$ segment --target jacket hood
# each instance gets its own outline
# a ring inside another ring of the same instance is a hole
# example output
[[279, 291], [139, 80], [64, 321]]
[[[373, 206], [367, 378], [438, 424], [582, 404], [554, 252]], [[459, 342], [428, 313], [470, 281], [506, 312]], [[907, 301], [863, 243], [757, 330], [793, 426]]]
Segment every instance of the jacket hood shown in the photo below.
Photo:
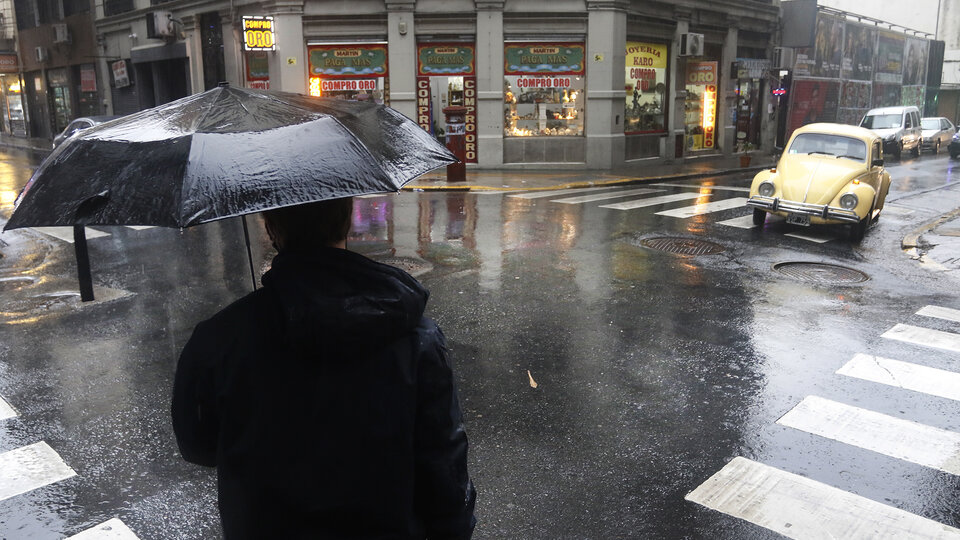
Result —
[[400, 269], [373, 261], [359, 254], [336, 248], [318, 248], [305, 252], [285, 251], [274, 258], [272, 268], [262, 277], [264, 288], [276, 293], [283, 312], [283, 341], [295, 348], [344, 348], [365, 349], [383, 346], [416, 328], [423, 316], [429, 293], [416, 279]]
[[853, 160], [831, 156], [797, 154], [786, 156], [780, 163], [778, 173], [785, 179], [789, 180], [782, 183], [783, 197], [787, 200], [819, 204], [828, 204], [836, 197], [837, 193], [864, 170], [864, 164]]

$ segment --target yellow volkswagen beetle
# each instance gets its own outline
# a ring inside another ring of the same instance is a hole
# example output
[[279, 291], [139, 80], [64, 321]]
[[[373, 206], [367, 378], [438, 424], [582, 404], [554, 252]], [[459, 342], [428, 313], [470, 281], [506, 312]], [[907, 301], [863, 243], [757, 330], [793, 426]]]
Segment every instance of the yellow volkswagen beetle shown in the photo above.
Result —
[[890, 176], [883, 166], [881, 138], [868, 129], [842, 124], [818, 123], [798, 128], [793, 134], [775, 169], [762, 170], [753, 180], [747, 205], [753, 208], [754, 225], [762, 225], [768, 212], [785, 217], [789, 224], [805, 226], [827, 224], [850, 224], [850, 239], [858, 242], [862, 239], [870, 223], [878, 218], [890, 185]]

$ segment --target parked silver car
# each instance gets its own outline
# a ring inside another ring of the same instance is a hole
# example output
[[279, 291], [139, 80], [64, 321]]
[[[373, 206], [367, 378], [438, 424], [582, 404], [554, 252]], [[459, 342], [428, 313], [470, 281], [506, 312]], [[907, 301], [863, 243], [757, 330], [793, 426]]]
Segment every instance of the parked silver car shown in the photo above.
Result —
[[931, 151], [935, 154], [939, 153], [941, 147], [949, 145], [954, 134], [957, 133], [957, 129], [950, 120], [944, 117], [926, 117], [921, 120], [922, 132], [922, 149]]
[[55, 149], [68, 139], [83, 130], [94, 126], [121, 117], [117, 116], [104, 115], [100, 116], [79, 117], [70, 122], [63, 131], [54, 138], [52, 145], [53, 149]]

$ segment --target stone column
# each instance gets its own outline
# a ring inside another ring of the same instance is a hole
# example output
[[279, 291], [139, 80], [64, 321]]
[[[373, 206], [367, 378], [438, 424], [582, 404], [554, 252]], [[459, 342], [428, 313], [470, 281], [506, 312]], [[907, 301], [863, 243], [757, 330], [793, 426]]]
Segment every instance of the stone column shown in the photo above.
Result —
[[238, 14], [235, 19], [229, 11], [224, 10], [219, 13], [220, 17], [225, 71], [225, 79], [231, 86], [244, 87], [245, 83], [242, 26], [241, 19]]
[[496, 167], [503, 164], [503, 154], [504, 100], [503, 87], [504, 75], [503, 0], [476, 0], [477, 33], [476, 38], [477, 102], [478, 165], [482, 167]]
[[725, 154], [733, 153], [736, 140], [736, 126], [732, 114], [736, 106], [736, 74], [730, 73], [731, 66], [736, 60], [738, 36], [738, 29], [736, 25], [736, 18], [727, 17], [727, 34], [724, 41], [720, 66], [721, 79], [718, 83], [718, 115], [716, 124], [717, 128], [718, 143], [717, 147]]
[[677, 137], [681, 137], [681, 147], [686, 149], [685, 118], [686, 84], [686, 58], [679, 55], [680, 51], [681, 35], [689, 32], [689, 23], [692, 13], [689, 9], [677, 7], [675, 11], [676, 27], [672, 44], [668, 68], [669, 78], [673, 85], [673, 99], [668, 101], [668, 117], [671, 128], [670, 135], [665, 142], [662, 154], [668, 163], [683, 156], [683, 152], [677, 157], [676, 150]]
[[189, 80], [190, 86], [189, 90], [191, 94], [204, 91], [203, 62], [201, 29], [198, 26], [198, 16], [194, 15], [186, 15], [180, 18], [182, 25], [182, 30], [185, 36], [185, 42], [188, 59]]
[[264, 13], [274, 17], [276, 41], [276, 50], [270, 56], [269, 65], [271, 89], [304, 94], [307, 92], [307, 80], [306, 47], [304, 39], [302, 19], [303, 14], [304, 0], [276, 0], [263, 5]]
[[585, 129], [587, 140], [586, 162], [589, 169], [607, 169], [624, 163], [624, 140], [623, 127], [625, 109], [624, 102], [626, 22], [626, 0], [587, 0], [588, 25], [585, 64], [586, 68], [586, 108]]
[[416, 119], [416, 43], [414, 23], [415, 0], [385, 0], [388, 18], [388, 64], [390, 88], [389, 92], [390, 100], [390, 106], [411, 119]]

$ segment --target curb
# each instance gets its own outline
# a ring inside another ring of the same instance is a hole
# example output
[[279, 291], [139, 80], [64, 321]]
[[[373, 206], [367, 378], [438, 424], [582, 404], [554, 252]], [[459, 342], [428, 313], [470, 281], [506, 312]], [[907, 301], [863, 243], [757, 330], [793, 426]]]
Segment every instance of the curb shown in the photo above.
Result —
[[919, 244], [919, 237], [923, 234], [931, 230], [956, 217], [960, 216], [960, 208], [942, 215], [933, 220], [918, 227], [903, 237], [900, 247], [904, 250], [908, 250], [917, 248]]
[[693, 173], [684, 173], [647, 177], [622, 178], [618, 179], [597, 181], [584, 181], [570, 182], [548, 186], [536, 187], [497, 187], [477, 185], [458, 185], [454, 184], [436, 185], [407, 185], [401, 188], [401, 191], [421, 192], [428, 191], [454, 192], [471, 191], [521, 191], [525, 192], [570, 189], [650, 183], [665, 181], [720, 176], [748, 172], [757, 172], [771, 167], [770, 166], [724, 169]]

